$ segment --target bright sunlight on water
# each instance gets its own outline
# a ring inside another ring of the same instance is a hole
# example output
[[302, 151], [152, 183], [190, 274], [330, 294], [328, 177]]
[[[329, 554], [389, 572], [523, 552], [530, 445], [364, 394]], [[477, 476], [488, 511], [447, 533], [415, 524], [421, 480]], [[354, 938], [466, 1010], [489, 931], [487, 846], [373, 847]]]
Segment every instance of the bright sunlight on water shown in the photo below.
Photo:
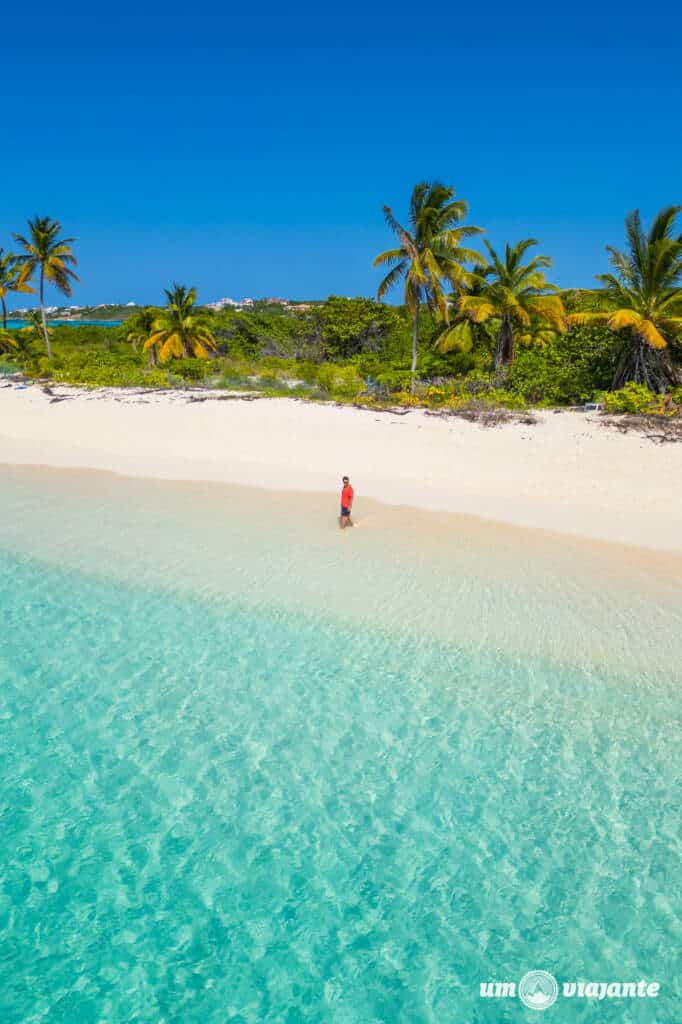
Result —
[[678, 975], [682, 920], [680, 888], [680, 589], [663, 556], [566, 541], [459, 519], [358, 505], [356, 531], [340, 536], [324, 500], [82, 474], [2, 469], [5, 529], [0, 544], [0, 607], [4, 627], [0, 660], [0, 1005], [6, 1022], [335, 1022], [501, 1022], [539, 1019], [518, 1001], [480, 998], [480, 982], [512, 980], [537, 967], [562, 980], [660, 982], [657, 1000], [559, 1000], [548, 1013], [554, 1022], [672, 1022], [682, 994]]

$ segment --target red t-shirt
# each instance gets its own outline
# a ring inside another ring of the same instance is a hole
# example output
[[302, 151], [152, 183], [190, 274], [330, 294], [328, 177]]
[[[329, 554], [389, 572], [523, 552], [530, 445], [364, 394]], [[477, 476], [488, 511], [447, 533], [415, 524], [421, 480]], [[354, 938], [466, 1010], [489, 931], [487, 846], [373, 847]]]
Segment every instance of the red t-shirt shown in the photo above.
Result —
[[354, 491], [352, 486], [349, 484], [343, 487], [341, 494], [341, 505], [344, 507], [349, 508], [353, 499], [354, 495]]

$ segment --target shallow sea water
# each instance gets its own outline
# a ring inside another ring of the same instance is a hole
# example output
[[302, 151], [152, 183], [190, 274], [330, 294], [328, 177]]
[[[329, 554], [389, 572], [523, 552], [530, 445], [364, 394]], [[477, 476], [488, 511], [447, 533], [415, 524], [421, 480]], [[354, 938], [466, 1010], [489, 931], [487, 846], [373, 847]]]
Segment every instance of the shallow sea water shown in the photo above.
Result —
[[86, 474], [0, 470], [6, 527], [0, 540], [0, 1000], [3, 1022], [416, 1022], [537, 1020], [541, 1015], [512, 1000], [480, 999], [480, 982], [518, 979], [530, 968], [548, 969], [561, 981], [660, 981], [658, 1000], [559, 1000], [546, 1014], [552, 1021], [673, 1021], [682, 1001], [679, 976], [681, 935], [680, 590], [665, 558], [481, 526], [473, 522], [359, 505], [357, 531], [341, 537], [317, 500], [272, 496]]

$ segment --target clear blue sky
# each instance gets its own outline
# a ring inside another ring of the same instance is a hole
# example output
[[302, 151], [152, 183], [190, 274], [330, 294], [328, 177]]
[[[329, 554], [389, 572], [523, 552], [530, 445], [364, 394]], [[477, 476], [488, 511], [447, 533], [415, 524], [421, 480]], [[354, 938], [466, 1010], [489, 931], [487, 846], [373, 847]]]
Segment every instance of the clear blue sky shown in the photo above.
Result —
[[0, 246], [35, 213], [54, 216], [76, 237], [82, 283], [72, 301], [159, 301], [163, 287], [175, 279], [198, 287], [201, 301], [228, 295], [316, 297], [373, 293], [378, 279], [370, 260], [389, 243], [380, 207], [388, 202], [401, 217], [414, 182], [439, 177], [469, 201], [471, 221], [485, 227], [494, 244], [534, 235], [554, 261], [554, 278], [562, 285], [586, 286], [604, 266], [604, 243], [621, 244], [623, 215], [637, 205], [647, 217], [664, 204], [682, 201], [682, 76], [680, 72], [681, 5], [575, 1], [559, 8], [551, 3], [438, 5], [360, 3], [231, 5], [196, 2], [47, 5], [40, 1], [2, 13], [3, 158], [1, 165]]

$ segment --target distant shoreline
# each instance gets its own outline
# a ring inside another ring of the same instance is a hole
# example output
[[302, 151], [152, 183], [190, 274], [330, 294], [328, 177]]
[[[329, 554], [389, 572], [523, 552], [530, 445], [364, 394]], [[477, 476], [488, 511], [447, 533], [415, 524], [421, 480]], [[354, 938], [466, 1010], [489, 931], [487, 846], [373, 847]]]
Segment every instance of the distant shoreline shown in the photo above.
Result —
[[[47, 324], [52, 327], [63, 326], [89, 326], [116, 327], [121, 325], [124, 322], [120, 320], [110, 320], [76, 319], [60, 318], [54, 319], [47, 317]], [[7, 326], [7, 330], [20, 329], [30, 325], [30, 321], [23, 319], [8, 319]]]

